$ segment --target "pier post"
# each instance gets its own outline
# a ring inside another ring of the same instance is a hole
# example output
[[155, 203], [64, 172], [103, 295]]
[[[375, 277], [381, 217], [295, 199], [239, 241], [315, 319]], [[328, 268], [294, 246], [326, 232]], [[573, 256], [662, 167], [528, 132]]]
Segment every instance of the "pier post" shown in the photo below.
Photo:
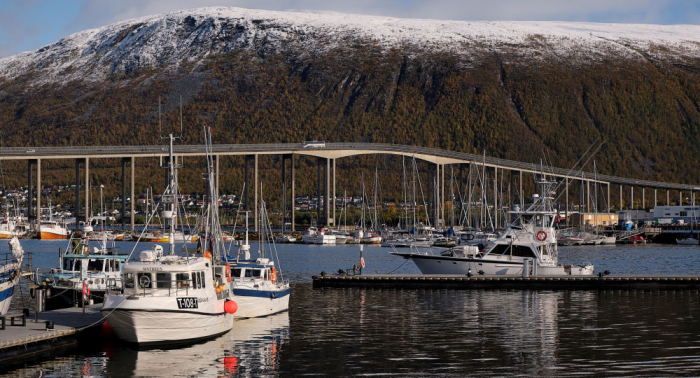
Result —
[[219, 192], [220, 186], [219, 165], [219, 155], [215, 155], [214, 157], [215, 161], [215, 198], [217, 206], [218, 207]]
[[331, 161], [330, 163], [331, 158], [326, 158], [326, 166], [324, 171], [325, 183], [325, 187], [324, 194], [325, 192], [324, 205], [324, 212], [326, 220], [326, 224], [329, 226], [333, 225], [333, 221], [330, 217], [330, 182], [331, 178], [330, 171]]
[[433, 212], [434, 207], [433, 205], [435, 200], [433, 194], [434, 185], [433, 180], [433, 171], [429, 164], [427, 171], [427, 183], [428, 181], [427, 190], [427, 194], [428, 200], [426, 212], [426, 220], [428, 223], [430, 217]]
[[[28, 160], [28, 167], [27, 171], [28, 177], [27, 176], [28, 196], [27, 215], [27, 219], [32, 228], [34, 223], [31, 221], [34, 219], [33, 204], [34, 191], [33, 190], [33, 176], [32, 172], [33, 168], [34, 160]], [[36, 228], [38, 231], [38, 224]]]
[[75, 187], [75, 194], [76, 198], [75, 207], [75, 212], [76, 222], [80, 217], [80, 188], [81, 184], [80, 171], [80, 159], [75, 159], [75, 180], [76, 178]]
[[566, 225], [568, 228], [569, 224], [569, 218], [568, 214], [569, 206], [569, 189], [568, 191], [569, 185], [569, 178], [565, 176], [565, 213]]
[[286, 201], [287, 173], [286, 175], [287, 167], [287, 160], [286, 155], [283, 154], [282, 157], [282, 233], [286, 232], [286, 220], [287, 210]]
[[244, 209], [246, 212], [246, 217], [248, 217], [247, 213], [250, 209], [249, 208], [249, 186], [250, 188], [249, 172], [248, 165], [249, 167], [250, 156], [245, 154], [244, 161], [244, 186], [245, 186], [243, 195], [244, 205]]
[[643, 187], [641, 188], [642, 200], [642, 208], [645, 209], [646, 209], [645, 198], [645, 188]]
[[[683, 191], [679, 190], [679, 202], [678, 206], [682, 206], [683, 201], [682, 200], [682, 192]], [[38, 166], [38, 172], [39, 170], [39, 164]]]
[[131, 188], [130, 199], [130, 209], [131, 213], [130, 215], [131, 231], [133, 232], [135, 229], [135, 204], [136, 200], [135, 195], [135, 158], [133, 155], [130, 159], [131, 164], [131, 168], [130, 172], [131, 176], [130, 184]]
[[322, 223], [321, 215], [323, 214], [322, 209], [322, 163], [323, 159], [319, 157], [317, 160], [317, 206], [316, 210], [317, 214], [317, 225], [320, 227]]
[[621, 183], [619, 186], [619, 207], [621, 211], [622, 209], [622, 195], [623, 187]]
[[86, 157], [85, 160], [85, 223], [88, 224], [90, 215], [89, 206], [90, 195], [89, 190], [89, 158]]
[[494, 166], [494, 228], [498, 228], [499, 224], [498, 215], [498, 194], [499, 190], [498, 181], [498, 168]]
[[294, 153], [291, 156], [291, 231], [294, 232], [295, 230], [295, 163]]
[[669, 190], [666, 190], [666, 206], [670, 206], [670, 195]]
[[588, 180], [586, 180], [586, 187], [585, 204], [585, 208], [587, 213], [590, 213], [590, 205], [591, 203], [590, 198], [591, 200], [590, 191], [590, 181]]
[[440, 194], [440, 204], [439, 208], [440, 210], [438, 214], [443, 228], [446, 226], [445, 219], [445, 207], [446, 203], [445, 196], [445, 165], [441, 164], [439, 180]]
[[610, 213], [611, 204], [610, 201], [610, 184], [608, 181], [607, 186], [607, 208], [606, 212], [609, 213]]
[[524, 201], [523, 182], [523, 172], [521, 169], [519, 172], [519, 192], [520, 200], [521, 210], [524, 209]]
[[335, 221], [336, 219], [336, 204], [337, 200], [336, 193], [336, 160], [334, 157], [332, 164], [332, 212], [333, 226], [337, 226]]
[[635, 208], [634, 197], [634, 188], [632, 185], [630, 188], [630, 209], [631, 209]]
[[254, 223], [255, 231], [258, 232], [259, 230], [258, 207], [258, 193], [259, 189], [258, 184], [259, 186], [258, 177], [259, 179], [258, 172], [258, 154], [255, 154], [254, 157], [254, 212]]
[[[36, 213], [37, 219], [37, 227], [40, 225], [41, 221], [41, 196], [42, 192], [41, 183], [41, 159], [37, 159], [36, 161], [37, 169], [37, 204], [36, 209], [37, 209]], [[51, 211], [50, 208], [49, 211]]]
[[121, 164], [122, 172], [121, 185], [122, 183], [121, 210], [121, 225], [123, 231], [125, 229], [126, 221], [126, 165], [128, 161], [129, 163], [130, 158], [122, 158]]
[[658, 202], [657, 201], [657, 190], [655, 187], [654, 192], [654, 206], [655, 208]]

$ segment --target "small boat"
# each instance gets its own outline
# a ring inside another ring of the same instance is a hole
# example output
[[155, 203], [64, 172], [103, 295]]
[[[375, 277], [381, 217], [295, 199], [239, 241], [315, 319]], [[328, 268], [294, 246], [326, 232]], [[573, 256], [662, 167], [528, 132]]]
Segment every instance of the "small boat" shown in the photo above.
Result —
[[0, 222], [0, 239], [10, 239], [14, 237], [22, 238], [27, 232], [27, 228], [26, 224], [22, 224], [17, 218], [13, 217], [6, 217]]
[[[81, 238], [71, 238], [65, 252], [59, 255], [59, 267], [45, 272], [38, 270], [35, 279], [37, 285], [47, 288], [45, 303], [45, 309], [50, 310], [77, 306], [81, 306], [86, 297], [83, 293], [89, 291], [94, 301], [100, 303], [108, 289], [121, 290], [122, 286], [121, 275], [124, 264], [129, 254], [119, 254], [118, 250], [113, 241], [110, 245], [105, 237], [101, 240], [98, 247], [90, 249], [88, 237]], [[89, 226], [85, 226], [85, 230], [89, 230]]]
[[66, 226], [65, 222], [59, 222], [51, 220], [47, 221], [42, 221], [39, 227], [39, 239], [46, 240], [64, 239], [68, 239], [70, 235], [70, 231]]
[[379, 234], [373, 231], [369, 231], [365, 233], [364, 234], [360, 239], [361, 244], [381, 244], [382, 242], [382, 236]]
[[687, 237], [689, 238], [681, 239], [676, 239], [676, 243], [680, 245], [700, 245], [700, 241], [698, 239], [691, 237]]
[[306, 244], [336, 244], [336, 236], [328, 232], [325, 228], [318, 229], [317, 227], [311, 226], [307, 231], [302, 237], [302, 241]]
[[264, 201], [261, 201], [260, 212], [262, 229], [259, 235], [258, 251], [256, 259], [251, 259], [248, 241], [247, 224], [246, 225], [245, 244], [241, 244], [235, 257], [226, 258], [230, 262], [231, 275], [233, 282], [233, 290], [238, 306], [237, 317], [244, 318], [250, 318], [266, 316], [285, 311], [289, 309], [290, 287], [289, 281], [283, 279], [281, 270], [274, 260], [279, 261], [274, 243], [268, 243], [268, 235], [272, 235]]
[[[175, 254], [174, 237], [169, 239], [169, 254], [164, 254], [162, 245], [155, 245], [152, 249], [141, 251], [137, 259], [127, 261], [123, 268], [124, 292], [107, 293], [101, 311], [119, 338], [125, 341], [142, 345], [188, 343], [221, 335], [231, 330], [237, 305], [233, 300], [233, 291], [229, 266], [222, 258], [224, 254], [216, 200], [213, 195], [214, 189], [213, 157], [211, 153], [210, 131], [205, 128], [205, 136], [207, 151], [207, 203], [202, 213], [204, 229], [198, 240], [198, 248], [194, 251], [186, 249], [184, 254]], [[172, 142], [174, 138], [170, 135], [170, 142], [168, 166], [170, 182], [162, 197], [171, 214], [175, 213], [177, 201], [176, 165], [173, 156]], [[170, 236], [175, 232], [174, 222], [170, 222]]]
[[297, 240], [293, 235], [289, 235], [283, 234], [276, 237], [275, 240], [276, 243], [295, 243], [298, 241]]
[[13, 237], [9, 242], [11, 252], [7, 253], [0, 257], [0, 316], [6, 315], [9, 309], [13, 295], [15, 286], [17, 285], [21, 276], [21, 271], [24, 252], [17, 237]]
[[557, 213], [553, 205], [552, 193], [556, 182], [550, 181], [541, 173], [537, 182], [543, 195], [533, 194], [533, 202], [524, 212], [519, 209], [510, 212], [515, 220], [488, 250], [481, 252], [477, 246], [460, 246], [444, 249], [438, 255], [413, 249], [407, 253], [394, 250], [391, 254], [412, 260], [423, 274], [498, 275], [549, 275], [560, 276], [578, 275], [589, 276], [593, 274], [594, 266], [590, 264], [578, 265], [559, 265], [555, 224]]

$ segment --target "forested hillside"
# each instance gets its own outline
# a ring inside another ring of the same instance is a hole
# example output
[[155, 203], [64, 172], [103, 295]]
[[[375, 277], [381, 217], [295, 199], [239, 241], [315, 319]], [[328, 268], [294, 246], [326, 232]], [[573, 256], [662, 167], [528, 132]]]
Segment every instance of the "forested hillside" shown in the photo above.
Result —
[[[159, 98], [162, 103], [162, 127], [167, 131], [179, 128], [181, 97], [186, 143], [201, 143], [201, 125], [213, 126], [215, 143], [266, 143], [323, 140], [331, 142], [376, 142], [417, 145], [493, 156], [535, 163], [547, 156], [559, 167], [571, 167], [597, 137], [606, 141], [596, 158], [599, 173], [652, 180], [697, 183], [700, 176], [700, 37], [679, 46], [656, 41], [625, 43], [626, 39], [598, 44], [538, 34], [522, 35], [515, 44], [508, 41], [486, 43], [478, 38], [458, 40], [447, 46], [419, 40], [392, 44], [378, 38], [354, 32], [327, 38], [304, 30], [271, 38], [274, 16], [262, 19], [226, 19], [232, 42], [256, 27], [256, 36], [241, 44], [200, 40], [196, 51], [210, 51], [187, 56], [176, 64], [157, 60], [147, 64], [128, 64], [134, 51], [114, 57], [109, 66], [100, 62], [109, 54], [93, 46], [94, 66], [85, 63], [85, 50], [56, 58], [64, 66], [48, 73], [52, 63], [44, 56], [25, 54], [20, 65], [17, 59], [0, 60], [0, 128], [3, 146], [115, 145], [159, 144]], [[356, 168], [352, 173], [341, 175], [338, 186], [357, 193], [360, 169], [372, 175], [375, 167], [387, 173], [383, 187], [389, 192], [400, 183], [401, 160], [396, 158], [365, 157], [339, 162], [342, 169]], [[178, 16], [179, 39], [188, 40], [217, 18], [200, 14], [195, 17]], [[224, 161], [228, 173], [222, 181], [226, 191], [237, 193], [242, 183], [242, 158]], [[74, 178], [73, 163], [46, 162], [48, 179], [68, 184]], [[111, 43], [145, 44], [140, 38], [129, 39], [123, 36], [140, 29], [127, 22], [121, 29], [114, 27]], [[5, 179], [15, 184], [26, 181], [25, 166], [5, 162]], [[160, 187], [161, 173], [155, 174], [155, 164], [140, 162], [150, 174], [139, 175], [139, 185]], [[315, 189], [315, 169], [301, 169], [298, 193], [309, 193]], [[279, 156], [262, 160], [262, 167], [276, 167], [262, 176], [279, 181]], [[118, 178], [118, 162], [104, 162], [112, 171], [103, 180]], [[103, 67], [104, 76], [79, 73], [92, 67]], [[81, 65], [70, 66], [68, 56], [83, 58]], [[300, 159], [301, 167], [316, 163], [311, 159]], [[186, 189], [195, 190], [202, 185], [194, 180]], [[195, 159], [189, 166], [195, 172], [201, 162]]]

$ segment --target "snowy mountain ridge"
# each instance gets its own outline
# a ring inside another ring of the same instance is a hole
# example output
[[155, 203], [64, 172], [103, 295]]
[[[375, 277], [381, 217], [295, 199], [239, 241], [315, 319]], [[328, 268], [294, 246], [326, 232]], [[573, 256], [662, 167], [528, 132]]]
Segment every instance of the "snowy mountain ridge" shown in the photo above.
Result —
[[612, 56], [633, 59], [669, 59], [673, 61], [700, 58], [700, 26], [686, 25], [606, 24], [565, 22], [482, 22], [406, 19], [333, 13], [312, 13], [284, 12], [221, 7], [188, 10], [128, 20], [73, 34], [40, 49], [0, 59], [0, 78], [11, 79], [32, 73], [31, 83], [36, 84], [77, 80], [99, 81], [114, 73], [129, 73], [144, 67], [158, 67], [175, 70], [184, 63], [198, 63], [208, 56], [243, 49], [277, 51], [295, 47], [299, 54], [320, 54], [338, 44], [361, 40], [372, 41], [385, 48], [408, 46], [419, 49], [444, 50], [470, 59], [482, 52], [508, 53], [515, 62], [519, 56], [531, 59], [554, 58], [567, 63], [599, 60]]

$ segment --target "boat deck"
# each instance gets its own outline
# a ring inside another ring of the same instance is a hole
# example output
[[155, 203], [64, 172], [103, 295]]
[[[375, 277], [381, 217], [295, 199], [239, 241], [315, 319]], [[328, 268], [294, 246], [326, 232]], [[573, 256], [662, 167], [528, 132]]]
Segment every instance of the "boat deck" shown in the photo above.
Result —
[[[35, 320], [35, 313], [31, 311], [25, 326], [17, 325], [10, 325], [9, 318], [5, 330], [0, 330], [0, 363], [9, 359], [33, 354], [38, 352], [63, 346], [67, 343], [75, 342], [75, 336], [86, 328], [92, 326], [100, 325], [103, 319], [100, 312], [101, 304], [86, 306], [84, 315], [82, 308], [71, 308], [42, 312], [37, 315], [39, 319]], [[53, 322], [53, 329], [47, 329], [47, 321]], [[15, 319], [15, 324], [21, 324], [21, 319]]]
[[517, 289], [550, 290], [675, 290], [700, 289], [700, 276], [694, 275], [628, 275], [580, 276], [533, 276], [529, 277], [513, 276], [494, 276], [478, 275], [470, 277], [462, 275], [319, 275], [313, 277], [313, 288], [330, 287], [400, 288], [413, 289]]

